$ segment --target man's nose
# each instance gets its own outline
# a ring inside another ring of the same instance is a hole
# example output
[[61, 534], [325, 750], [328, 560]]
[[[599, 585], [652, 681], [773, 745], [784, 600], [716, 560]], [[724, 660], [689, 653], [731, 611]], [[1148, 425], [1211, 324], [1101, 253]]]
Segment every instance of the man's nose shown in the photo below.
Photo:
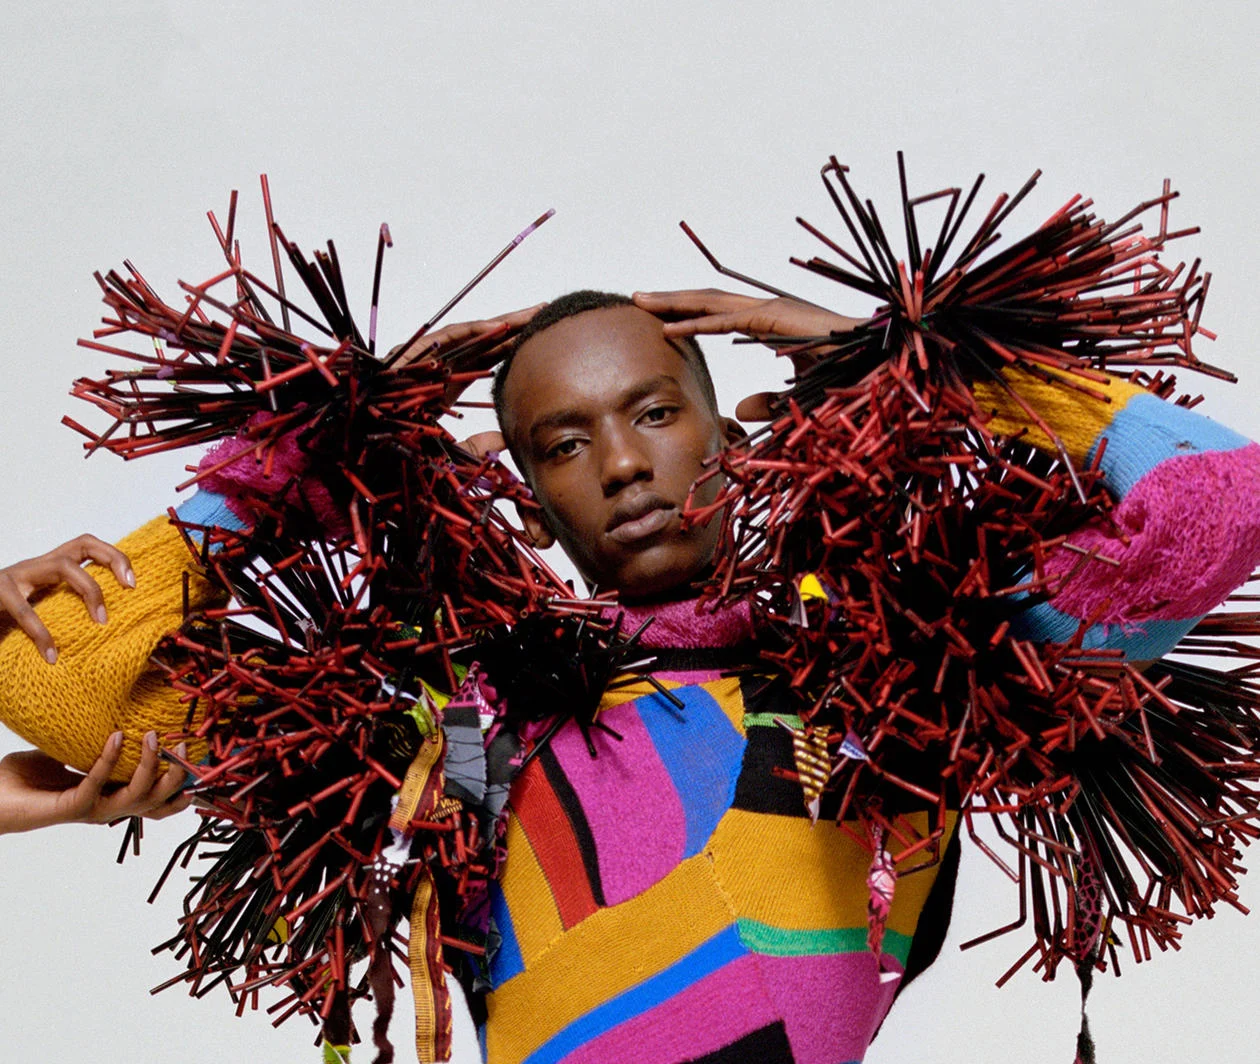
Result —
[[609, 427], [604, 434], [601, 457], [601, 481], [605, 496], [610, 497], [635, 480], [651, 480], [653, 473], [653, 466], [650, 455], [639, 434], [630, 426], [619, 425]]

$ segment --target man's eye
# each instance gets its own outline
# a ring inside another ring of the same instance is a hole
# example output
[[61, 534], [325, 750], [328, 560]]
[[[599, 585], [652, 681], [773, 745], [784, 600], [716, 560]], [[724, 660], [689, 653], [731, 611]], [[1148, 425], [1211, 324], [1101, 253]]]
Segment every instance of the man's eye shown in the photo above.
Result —
[[658, 423], [668, 420], [676, 411], [676, 407], [665, 405], [650, 408], [641, 415], [641, 421], [648, 423]]
[[575, 438], [571, 438], [560, 441], [548, 448], [546, 455], [547, 458], [567, 457], [573, 455], [578, 450], [581, 441]]

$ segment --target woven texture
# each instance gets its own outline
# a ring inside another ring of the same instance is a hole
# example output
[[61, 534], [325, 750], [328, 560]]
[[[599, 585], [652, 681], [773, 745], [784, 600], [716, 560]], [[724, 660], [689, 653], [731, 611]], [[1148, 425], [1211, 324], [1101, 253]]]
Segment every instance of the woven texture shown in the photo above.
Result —
[[[1150, 661], [1166, 654], [1210, 611], [1246, 580], [1260, 557], [1260, 446], [1206, 417], [1166, 401], [1119, 377], [1089, 384], [1107, 395], [1106, 402], [1011, 370], [1006, 377], [1059, 435], [1073, 461], [1083, 466], [1098, 457], [1104, 480], [1118, 502], [1110, 525], [1092, 525], [1067, 537], [1071, 548], [1050, 552], [1046, 568], [1050, 577], [1072, 576], [1051, 602], [1038, 603], [1014, 621], [1014, 632], [1025, 639], [1070, 641], [1083, 620], [1092, 622], [1083, 637], [1085, 647], [1123, 649], [1131, 661]], [[975, 388], [980, 407], [994, 413], [988, 429], [1008, 435], [1019, 432], [1028, 418], [1004, 388], [986, 381]], [[1054, 444], [1039, 428], [1029, 427], [1027, 441], [1053, 454]]]
[[[137, 577], [137, 589], [122, 589], [108, 570], [92, 565], [88, 570], [102, 587], [109, 621], [104, 627], [89, 617], [81, 599], [68, 589], [55, 589], [35, 606], [59, 647], [59, 661], [50, 667], [24, 633], [9, 623], [0, 642], [0, 722], [46, 753], [82, 771], [92, 765], [110, 734], [122, 729], [125, 745], [112, 779], [127, 780], [137, 765], [144, 735], [152, 729], [161, 740], [183, 728], [188, 710], [149, 659], [159, 640], [179, 627], [182, 620], [181, 587], [191, 557], [180, 536], [165, 516], [153, 519], [118, 543], [129, 557]], [[214, 603], [210, 585], [193, 573], [189, 582], [191, 608], [203, 608]], [[189, 757], [197, 761], [205, 751], [190, 743]]]
[[[1005, 380], [1044, 420], [1059, 436], [1073, 461], [1083, 465], [1100, 435], [1134, 396], [1149, 394], [1144, 389], [1118, 377], [1109, 377], [1105, 382], [1087, 381], [1090, 388], [1106, 395], [1106, 400], [1095, 398], [1082, 392], [1039, 379], [1022, 370], [1010, 369], [1004, 372]], [[1006, 388], [994, 381], [980, 380], [972, 386], [979, 408], [994, 415], [986, 427], [993, 432], [1010, 437], [1027, 429], [1027, 443], [1053, 454], [1058, 452], [1053, 442], [1042, 429], [1029, 423], [1028, 416]]]
[[[506, 1064], [580, 1061], [587, 1064], [636, 1059], [658, 1062], [703, 1059], [814, 1062], [860, 1059], [893, 998], [936, 868], [920, 871], [897, 886], [881, 957], [867, 947], [867, 883], [872, 850], [833, 823], [810, 824], [799, 786], [772, 771], [793, 766], [792, 735], [776, 721], [792, 719], [782, 692], [761, 692], [756, 681], [681, 668], [663, 648], [658, 673], [683, 704], [680, 710], [655, 691], [628, 689], [606, 698], [601, 719], [622, 737], [595, 734], [598, 757], [592, 760], [576, 727], [565, 726], [523, 772], [512, 792], [505, 872], [493, 899], [493, 918], [501, 942], [490, 963], [488, 1059]], [[684, 655], [692, 652], [701, 632], [729, 639], [738, 628], [693, 612]], [[927, 814], [908, 814], [918, 832], [929, 830]]]

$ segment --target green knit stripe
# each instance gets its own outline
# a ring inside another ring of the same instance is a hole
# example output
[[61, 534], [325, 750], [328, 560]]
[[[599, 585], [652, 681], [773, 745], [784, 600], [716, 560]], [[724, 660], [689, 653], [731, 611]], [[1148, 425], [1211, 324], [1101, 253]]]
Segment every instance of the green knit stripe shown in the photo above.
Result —
[[[867, 951], [867, 928], [811, 929], [785, 929], [748, 919], [739, 919], [738, 926], [741, 941], [753, 952], [779, 957], [825, 955]], [[888, 929], [883, 938], [883, 950], [904, 965], [910, 949], [911, 937]]]
[[744, 713], [743, 722], [745, 729], [752, 727], [780, 727], [780, 722], [798, 730], [805, 726], [799, 715], [782, 713]]
[[336, 1045], [323, 1041], [323, 1064], [347, 1064], [350, 1060], [350, 1045]]

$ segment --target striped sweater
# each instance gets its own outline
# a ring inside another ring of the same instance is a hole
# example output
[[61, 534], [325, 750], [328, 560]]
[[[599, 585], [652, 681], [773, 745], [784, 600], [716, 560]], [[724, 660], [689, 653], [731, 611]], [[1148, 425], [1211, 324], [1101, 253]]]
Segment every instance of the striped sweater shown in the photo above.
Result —
[[[714, 623], [685, 602], [649, 611], [656, 619], [643, 638], [657, 656], [655, 676], [683, 703], [681, 710], [645, 683], [606, 695], [599, 718], [623, 738], [594, 733], [598, 757], [592, 760], [577, 726], [565, 726], [517, 778], [509, 805], [506, 865], [492, 895], [492, 943], [485, 1048], [495, 1064], [610, 1064], [615, 1061], [754, 1061], [766, 1063], [859, 1061], [893, 997], [938, 865], [905, 878], [898, 884], [879, 958], [867, 949], [868, 848], [845, 831], [810, 823], [798, 785], [773, 775], [773, 767], [793, 768], [792, 737], [779, 722], [795, 723], [787, 696], [751, 677], [723, 675], [721, 670], [756, 655], [748, 624]], [[927, 830], [927, 814], [911, 814], [917, 831]]]

